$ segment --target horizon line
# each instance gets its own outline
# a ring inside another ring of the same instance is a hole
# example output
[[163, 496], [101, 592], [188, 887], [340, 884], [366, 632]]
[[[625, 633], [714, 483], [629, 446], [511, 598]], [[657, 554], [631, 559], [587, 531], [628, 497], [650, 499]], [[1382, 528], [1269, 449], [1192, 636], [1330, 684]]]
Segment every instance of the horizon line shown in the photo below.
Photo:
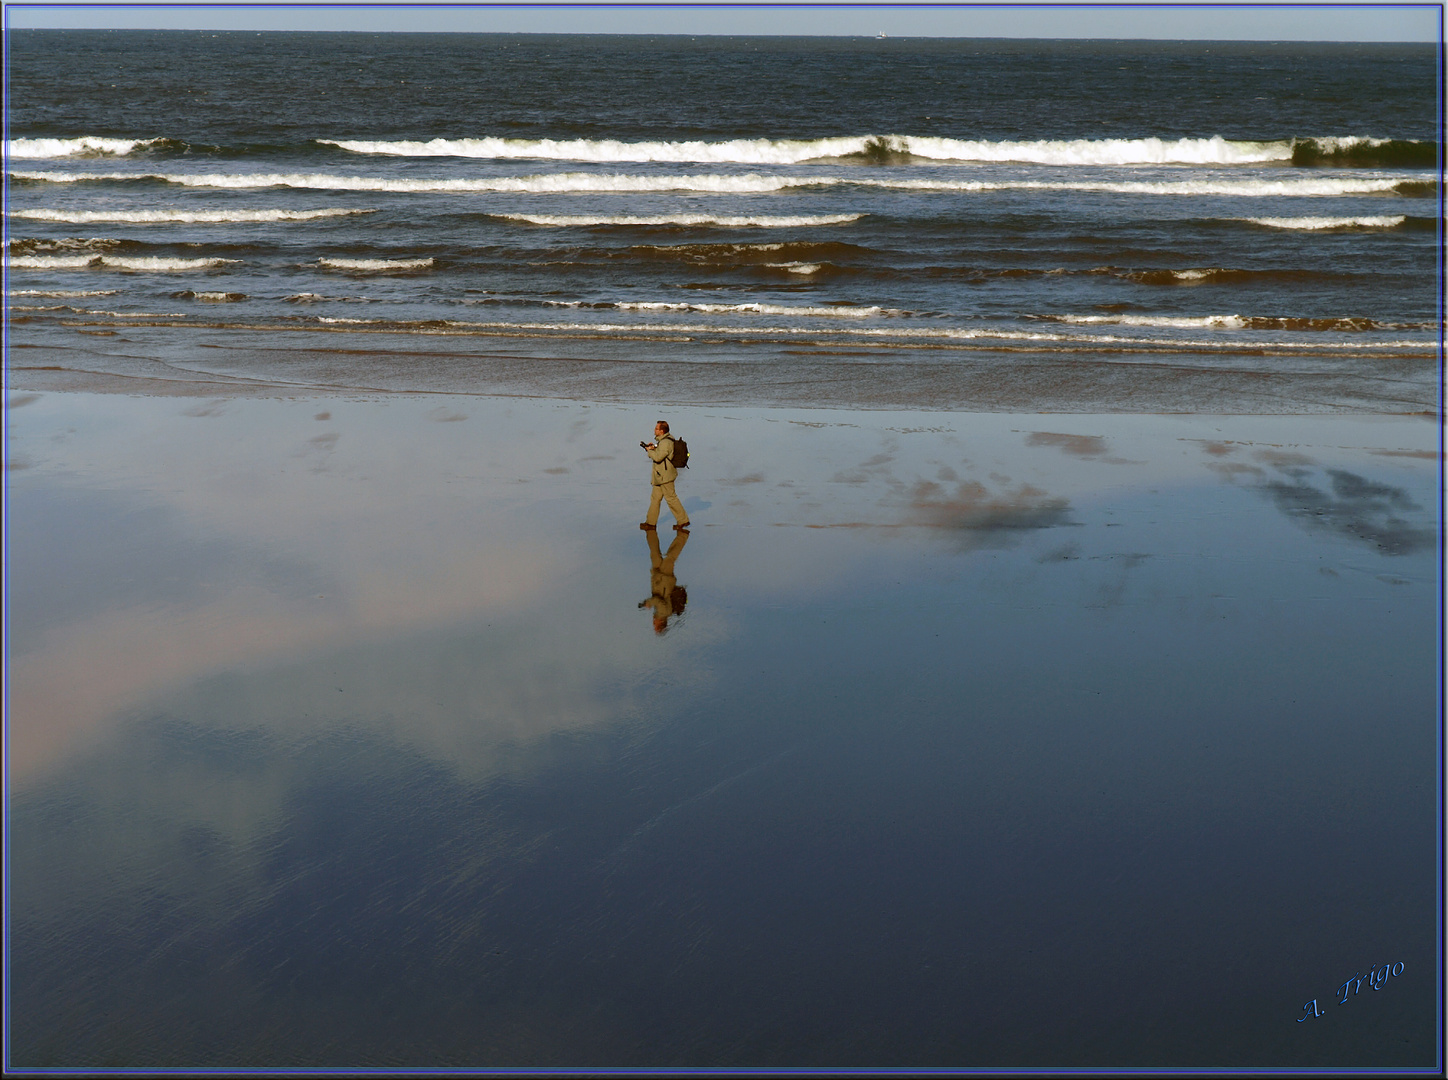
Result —
[[[53, 32], [68, 33], [188, 33], [255, 35], [264, 34], [445, 35], [532, 37], [575, 37], [795, 39], [922, 41], [1078, 42], [1151, 42], [1208, 45], [1282, 44], [1301, 45], [1411, 45], [1437, 49], [1438, 42], [1406, 39], [1398, 40], [1360, 40], [1340, 38], [1306, 39], [1272, 37], [1254, 38], [1098, 37], [1052, 37], [997, 35], [897, 35], [856, 33], [825, 34], [686, 32], [656, 32], [650, 33], [584, 30], [572, 31], [425, 29], [342, 29], [154, 27], [95, 27], [28, 26], [7, 28], [7, 33]], [[572, 7], [585, 5], [561, 3], [538, 6]], [[292, 7], [285, 4], [238, 5]], [[19, 5], [6, 4], [6, 14]]]

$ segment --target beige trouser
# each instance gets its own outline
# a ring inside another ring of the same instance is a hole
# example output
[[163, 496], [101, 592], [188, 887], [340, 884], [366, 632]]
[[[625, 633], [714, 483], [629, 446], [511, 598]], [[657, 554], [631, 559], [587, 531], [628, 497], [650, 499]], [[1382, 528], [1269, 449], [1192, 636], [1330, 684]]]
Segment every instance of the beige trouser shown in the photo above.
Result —
[[661, 501], [666, 502], [678, 525], [688, 525], [688, 517], [675, 491], [675, 484], [671, 482], [660, 485], [653, 485], [650, 506], [645, 520], [648, 525], [656, 525], [659, 517]]

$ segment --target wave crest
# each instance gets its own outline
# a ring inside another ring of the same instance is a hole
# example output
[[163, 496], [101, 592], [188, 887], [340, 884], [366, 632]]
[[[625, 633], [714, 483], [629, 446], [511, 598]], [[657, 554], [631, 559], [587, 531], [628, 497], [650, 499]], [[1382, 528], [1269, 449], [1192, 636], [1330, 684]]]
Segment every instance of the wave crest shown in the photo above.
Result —
[[710, 174], [659, 176], [573, 173], [496, 178], [410, 178], [355, 176], [315, 173], [96, 173], [11, 170], [10, 177], [17, 181], [63, 183], [152, 181], [196, 188], [247, 189], [282, 187], [302, 189], [413, 193], [511, 193], [683, 191], [728, 194], [766, 193], [802, 187], [850, 185], [892, 190], [960, 192], [1029, 191], [1087, 192], [1181, 196], [1299, 197], [1380, 194], [1436, 194], [1436, 180], [1404, 180], [1387, 177], [1317, 176], [1284, 180], [1257, 179], [1157, 181], [1105, 180], [953, 180], [938, 178], [889, 178], [842, 176], [790, 176]]
[[413, 271], [432, 267], [435, 261], [432, 257], [403, 260], [331, 258], [323, 257], [317, 264], [323, 268], [353, 273]]
[[376, 212], [366, 209], [331, 208], [312, 210], [293, 210], [271, 209], [249, 210], [191, 211], [177, 209], [134, 211], [115, 210], [103, 211], [74, 211], [43, 209], [12, 210], [9, 216], [21, 219], [83, 224], [90, 223], [229, 223], [303, 221]]
[[42, 270], [96, 268], [149, 272], [179, 272], [210, 269], [240, 261], [226, 258], [205, 258], [187, 259], [156, 257], [139, 257], [91, 256], [81, 255], [77, 256], [7, 256], [7, 264], [13, 268], [38, 269]]
[[1291, 161], [1293, 141], [1231, 141], [1218, 136], [1169, 140], [1157, 138], [1089, 140], [986, 141], [914, 136], [868, 134], [856, 136], [809, 139], [764, 139], [705, 141], [536, 140], [489, 137], [478, 138], [386, 141], [319, 139], [315, 142], [359, 154], [413, 157], [455, 157], [497, 159], [538, 159], [607, 162], [720, 163], [787, 165], [833, 158], [883, 165], [912, 160], [976, 162], [1020, 162], [1061, 165], [1200, 164], [1232, 165]]
[[82, 156], [125, 156], [138, 148], [156, 145], [168, 141], [160, 138], [143, 140], [90, 136], [83, 136], [74, 138], [19, 138], [6, 141], [6, 154], [9, 159], [35, 159]]
[[1301, 230], [1322, 230], [1356, 228], [1395, 228], [1403, 225], [1407, 219], [1405, 215], [1386, 216], [1328, 217], [1324, 216], [1302, 217], [1266, 217], [1237, 219], [1255, 224], [1278, 229]]
[[561, 227], [626, 226], [735, 227], [760, 227], [765, 228], [819, 226], [850, 223], [864, 217], [863, 212], [827, 215], [759, 215], [743, 216], [695, 214], [631, 215], [551, 215], [501, 214], [489, 215], [501, 219], [537, 225]]

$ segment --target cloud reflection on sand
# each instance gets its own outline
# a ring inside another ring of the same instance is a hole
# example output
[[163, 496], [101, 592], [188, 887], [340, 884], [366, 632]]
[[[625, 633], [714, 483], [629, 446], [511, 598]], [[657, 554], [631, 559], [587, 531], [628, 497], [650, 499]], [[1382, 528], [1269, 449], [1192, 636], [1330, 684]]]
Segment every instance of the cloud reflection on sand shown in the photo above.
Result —
[[[1027, 606], [1072, 597], [1086, 607], [1150, 601], [1209, 606], [1208, 595], [1181, 574], [1225, 542], [1235, 556], [1260, 528], [1232, 489], [1255, 490], [1311, 531], [1398, 556], [1426, 552], [1435, 539], [1423, 498], [1376, 474], [1373, 463], [1419, 485], [1429, 470], [1409, 421], [1357, 428], [1343, 418], [1094, 418], [1057, 432], [1023, 431], [1021, 416], [850, 415], [849, 425], [770, 411], [673, 410], [696, 452], [681, 493], [701, 512], [690, 557], [691, 617], [658, 643], [636, 616], [642, 557], [635, 529], [647, 479], [624, 453], [654, 421], [654, 408], [476, 399], [440, 407], [433, 399], [317, 402], [209, 401], [202, 409], [165, 399], [49, 395], [23, 398], [13, 444], [38, 463], [11, 483], [21, 518], [12, 523], [17, 620], [10, 643], [12, 778], [22, 782], [72, 749], [94, 744], [136, 710], [180, 703], [232, 725], [318, 730], [360, 718], [469, 771], [491, 768], [501, 746], [634, 715], [642, 706], [631, 690], [670, 668], [667, 650], [717, 644], [734, 633], [734, 613], [754, 605], [806, 610], [814, 598], [846, 593], [890, 560], [922, 558], [942, 540], [958, 556], [1019, 553], [1008, 602]], [[1330, 467], [1314, 481], [1310, 442], [1342, 447], [1344, 427], [1370, 442], [1359, 452], [1313, 449]], [[1249, 438], [1270, 430], [1297, 440], [1274, 448]], [[776, 523], [818, 539], [782, 542]], [[668, 678], [712, 679], [707, 663]], [[33, 513], [48, 498], [61, 510]]]
[[966, 549], [1012, 546], [1020, 541], [1022, 531], [1071, 526], [1069, 501], [1026, 484], [994, 493], [979, 481], [961, 481], [953, 493], [947, 493], [936, 482], [922, 481], [913, 490], [912, 507], [917, 515], [916, 522], [957, 531], [959, 544]]
[[1329, 530], [1376, 547], [1386, 555], [1397, 556], [1432, 549], [1437, 541], [1437, 531], [1406, 520], [1404, 514], [1422, 509], [1403, 489], [1370, 480], [1347, 470], [1327, 469], [1331, 492], [1307, 482], [1304, 470], [1291, 481], [1270, 481], [1260, 487], [1286, 516], [1307, 528]]

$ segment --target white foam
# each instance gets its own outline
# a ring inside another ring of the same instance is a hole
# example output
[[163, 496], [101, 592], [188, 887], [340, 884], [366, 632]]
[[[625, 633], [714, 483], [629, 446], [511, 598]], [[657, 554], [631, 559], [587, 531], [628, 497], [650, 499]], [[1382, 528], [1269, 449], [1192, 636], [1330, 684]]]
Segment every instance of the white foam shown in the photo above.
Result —
[[1238, 219], [1256, 224], [1279, 229], [1302, 230], [1318, 230], [1353, 227], [1368, 228], [1388, 228], [1400, 226], [1406, 220], [1405, 216], [1393, 216], [1325, 217], [1299, 217], [1279, 218], [1271, 217]]
[[576, 173], [496, 178], [394, 178], [315, 173], [90, 173], [51, 171], [11, 171], [13, 179], [62, 183], [151, 180], [198, 188], [245, 189], [284, 187], [300, 189], [414, 193], [562, 192], [575, 191], [613, 192], [676, 191], [728, 194], [766, 193], [798, 187], [847, 185], [902, 190], [978, 192], [1005, 191], [1066, 191], [1183, 196], [1295, 197], [1390, 193], [1406, 180], [1432, 179], [1413, 175], [1346, 177], [1327, 175], [1285, 179], [1200, 179], [1179, 181], [1045, 180], [954, 180], [939, 178], [887, 178], [829, 175], [792, 176], [708, 174], [647, 177]]
[[123, 312], [104, 310], [74, 309], [79, 313], [87, 315], [120, 318], [186, 318], [185, 313], [157, 313], [135, 312]]
[[769, 263], [765, 264], [768, 268], [784, 269], [791, 273], [803, 275], [811, 275], [818, 272], [822, 269], [822, 264], [802, 262], [790, 262], [786, 263]]
[[724, 336], [759, 337], [770, 335], [800, 339], [875, 339], [889, 342], [918, 340], [952, 342], [1018, 342], [1070, 345], [1091, 344], [1175, 349], [1186, 348], [1231, 353], [1241, 349], [1261, 348], [1282, 351], [1358, 351], [1384, 348], [1437, 351], [1437, 341], [1411, 340], [1341, 341], [1296, 341], [1241, 338], [1235, 335], [1209, 339], [1169, 338], [1083, 332], [1018, 331], [989, 328], [966, 328], [798, 326], [694, 323], [660, 323], [459, 321], [402, 322], [380, 319], [317, 318], [319, 323], [348, 327], [375, 328], [385, 332], [519, 334], [537, 332], [569, 334], [650, 333], [690, 336], [703, 334]]
[[352, 272], [378, 272], [415, 270], [431, 267], [434, 263], [434, 259], [430, 257], [420, 259], [400, 260], [321, 258], [317, 264], [324, 268]]
[[1231, 141], [1215, 136], [1210, 138], [1188, 138], [1169, 140], [1155, 138], [1091, 140], [1087, 139], [995, 142], [913, 137], [900, 140], [905, 151], [915, 156], [948, 160], [998, 162], [1021, 162], [1052, 165], [1125, 165], [1196, 164], [1238, 165], [1291, 160], [1292, 144], [1286, 141], [1259, 142]]
[[749, 140], [628, 143], [616, 140], [540, 140], [485, 138], [418, 141], [316, 140], [354, 153], [391, 156], [569, 160], [607, 162], [787, 164], [880, 151], [942, 161], [989, 162], [1025, 162], [1054, 165], [1207, 164], [1235, 165], [1291, 160], [1292, 144], [1287, 141], [1255, 142], [1226, 140], [1220, 137], [1168, 140], [1156, 138], [1095, 140], [979, 141], [932, 137], [863, 135], [805, 140]]
[[184, 259], [157, 257], [140, 257], [128, 258], [108, 256], [7, 256], [7, 262], [11, 268], [48, 269], [106, 268], [134, 271], [179, 272], [211, 268], [240, 261], [231, 259], [217, 258]]
[[82, 268], [99, 261], [99, 257], [90, 255], [70, 256], [26, 256], [6, 255], [6, 262], [10, 268], [41, 269], [59, 269]]
[[117, 295], [121, 290], [41, 290], [28, 289], [24, 290], [10, 290], [10, 296], [28, 296], [50, 298], [78, 298]]
[[290, 221], [303, 221], [376, 212], [364, 209], [327, 208], [314, 210], [284, 210], [278, 209], [195, 211], [184, 210], [88, 211], [41, 209], [10, 211], [11, 218], [70, 223], [126, 222], [131, 223], [230, 223]]
[[94, 173], [51, 171], [36, 172], [12, 171], [12, 177], [23, 180], [65, 183], [152, 180], [185, 186], [230, 189], [255, 189], [278, 187], [300, 189], [411, 193], [440, 192], [477, 193], [651, 192], [684, 191], [725, 194], [768, 193], [795, 187], [840, 182], [829, 178], [716, 174], [665, 176], [632, 176], [625, 174], [565, 173], [510, 177], [401, 178], [321, 173]]
[[868, 136], [811, 140], [735, 140], [712, 143], [698, 141], [629, 143], [616, 140], [535, 140], [492, 138], [470, 139], [436, 139], [426, 142], [408, 141], [316, 140], [358, 154], [418, 157], [458, 157], [500, 159], [537, 159], [617, 162], [788, 164], [820, 158], [864, 152]]
[[1019, 180], [991, 181], [956, 181], [940, 179], [884, 179], [861, 178], [849, 181], [862, 186], [907, 190], [981, 192], [1002, 191], [1058, 191], [1187, 196], [1212, 195], [1246, 197], [1314, 197], [1393, 192], [1404, 177], [1319, 177], [1278, 180], [1255, 179], [1241, 180], [1137, 181], [1041, 181]]
[[1248, 325], [1240, 315], [1178, 316], [1153, 316], [1124, 314], [1114, 315], [1068, 315], [1040, 316], [1053, 321], [1084, 325], [1115, 325], [1172, 328], [1208, 328], [1241, 329]]
[[163, 140], [158, 139], [138, 140], [88, 136], [67, 139], [45, 138], [24, 138], [8, 140], [6, 144], [6, 154], [11, 159], [34, 159], [76, 156], [125, 155], [140, 147], [154, 144]]
[[1323, 151], [1330, 153], [1352, 148], [1358, 146], [1378, 147], [1388, 144], [1394, 140], [1383, 138], [1378, 138], [1362, 136], [1342, 136], [1317, 138], [1310, 141]]
[[826, 215], [770, 215], [738, 216], [699, 214], [631, 215], [550, 215], [502, 214], [490, 215], [502, 219], [548, 226], [700, 226], [723, 227], [797, 227], [842, 224], [855, 221], [866, 215], [860, 213]]
[[908, 313], [898, 309], [889, 309], [876, 306], [791, 306], [756, 303], [724, 304], [671, 302], [619, 302], [611, 306], [622, 310], [695, 312], [710, 314], [762, 314], [774, 316], [797, 316], [863, 319], [887, 316], [902, 316]]

